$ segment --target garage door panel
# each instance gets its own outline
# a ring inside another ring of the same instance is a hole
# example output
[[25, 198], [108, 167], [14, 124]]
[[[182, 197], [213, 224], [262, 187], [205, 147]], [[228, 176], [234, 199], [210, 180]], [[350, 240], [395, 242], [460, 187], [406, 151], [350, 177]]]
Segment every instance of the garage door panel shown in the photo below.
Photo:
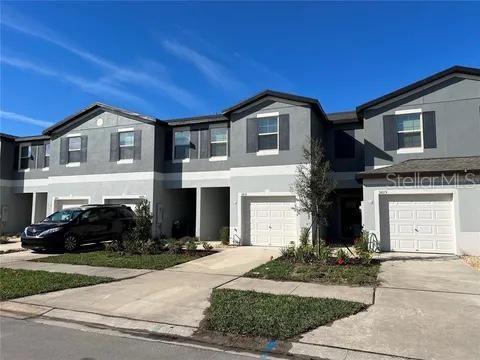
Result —
[[[257, 198], [253, 197], [246, 199], [244, 207], [244, 228], [250, 230], [244, 235], [252, 245], [286, 246], [289, 242], [297, 240], [297, 215], [293, 209], [294, 205], [294, 197], [280, 197], [282, 198], [273, 197]], [[251, 223], [251, 227], [246, 225]]]
[[[454, 252], [454, 240], [453, 217], [451, 197], [444, 194], [439, 196], [429, 195], [425, 197], [422, 194], [413, 196], [394, 195], [386, 199], [388, 211], [388, 219], [382, 221], [383, 227], [387, 226], [391, 230], [384, 240], [390, 242], [390, 250], [395, 251], [444, 252]], [[392, 201], [393, 197], [396, 201]], [[424, 197], [425, 201], [421, 200]]]

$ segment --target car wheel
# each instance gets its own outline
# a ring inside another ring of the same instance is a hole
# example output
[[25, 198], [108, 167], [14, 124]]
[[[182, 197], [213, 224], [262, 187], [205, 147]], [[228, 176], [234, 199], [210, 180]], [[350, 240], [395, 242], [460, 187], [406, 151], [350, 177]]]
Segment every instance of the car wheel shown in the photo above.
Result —
[[73, 251], [77, 249], [79, 245], [78, 240], [76, 235], [69, 233], [70, 234], [66, 234], [64, 240], [64, 247], [65, 251], [69, 252]]

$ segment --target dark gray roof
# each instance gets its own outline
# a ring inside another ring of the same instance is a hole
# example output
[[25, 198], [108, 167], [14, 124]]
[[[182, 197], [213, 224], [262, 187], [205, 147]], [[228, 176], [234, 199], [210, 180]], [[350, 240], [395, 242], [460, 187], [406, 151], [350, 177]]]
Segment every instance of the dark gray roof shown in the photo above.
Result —
[[16, 137], [13, 135], [12, 135], [5, 133], [1, 133], [0, 131], [0, 138], [3, 138], [9, 140], [15, 140]]
[[153, 117], [148, 116], [133, 112], [123, 109], [98, 102], [96, 102], [74, 114], [60, 121], [49, 127], [42, 132], [45, 136], [46, 135], [50, 134], [59, 128], [76, 119], [94, 110], [101, 109], [133, 119], [154, 125], [161, 124], [165, 124], [161, 121]]
[[480, 68], [476, 68], [460, 66], [456, 65], [444, 70], [404, 87], [375, 99], [361, 105], [356, 108], [357, 113], [361, 113], [366, 109], [388, 100], [392, 99], [396, 97], [404, 94], [435, 81], [452, 74], [462, 74], [469, 75], [480, 76]]
[[265, 97], [274, 97], [293, 101], [307, 104], [311, 106], [313, 110], [320, 114], [323, 118], [327, 119], [326, 115], [318, 100], [314, 98], [306, 97], [292, 94], [288, 93], [280, 92], [267, 89], [253, 96], [241, 101], [234, 105], [222, 111], [222, 113], [226, 115], [241, 108], [249, 105]]
[[16, 137], [15, 140], [17, 142], [24, 142], [40, 140], [46, 140], [50, 139], [50, 137], [46, 135], [36, 135], [32, 136]]
[[480, 156], [470, 156], [468, 157], [434, 158], [428, 159], [410, 159], [397, 164], [372, 170], [362, 172], [357, 175], [361, 178], [374, 177], [383, 177], [387, 174], [402, 174], [425, 173], [436, 173], [443, 172], [447, 173], [462, 172], [480, 172]]
[[227, 117], [221, 114], [215, 114], [213, 115], [209, 115], [190, 117], [165, 120], [170, 126], [176, 126], [203, 123], [215, 122], [228, 121]]
[[342, 111], [344, 112], [340, 112], [328, 113], [327, 116], [328, 120], [329, 120], [336, 123], [340, 123], [357, 122], [359, 121], [356, 111]]

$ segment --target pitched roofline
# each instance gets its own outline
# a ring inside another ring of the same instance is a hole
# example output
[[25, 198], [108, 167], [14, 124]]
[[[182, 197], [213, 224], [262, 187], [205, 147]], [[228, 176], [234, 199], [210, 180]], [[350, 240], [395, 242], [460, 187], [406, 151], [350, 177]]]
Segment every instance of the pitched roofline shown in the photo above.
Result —
[[296, 95], [267, 89], [253, 96], [243, 100], [232, 106], [223, 110], [222, 112], [225, 116], [237, 110], [263, 98], [268, 96], [275, 97], [308, 104], [318, 113], [327, 120], [327, 116], [322, 107], [318, 99]]
[[360, 120], [357, 115], [357, 113], [354, 109], [350, 111], [345, 111], [339, 112], [327, 113], [327, 117], [329, 121], [335, 124], [342, 124], [347, 123], [360, 122]]
[[40, 140], [46, 140], [50, 139], [50, 136], [44, 135], [35, 135], [31, 136], [17, 137], [15, 139], [15, 142], [22, 142]]
[[98, 102], [96, 102], [74, 114], [67, 117], [44, 130], [41, 134], [48, 135], [60, 128], [66, 125], [70, 122], [75, 120], [80, 117], [85, 115], [90, 112], [97, 109], [102, 109], [111, 112], [119, 114], [136, 120], [154, 125], [164, 124], [164, 122], [156, 118], [129, 111], [124, 109], [105, 104]]
[[1, 133], [0, 131], [0, 138], [4, 138], [8, 140], [15, 140], [16, 138], [16, 136], [9, 134], [5, 133]]
[[457, 73], [462, 74], [469, 75], [480, 76], [480, 68], [467, 67], [456, 65], [449, 68], [439, 72], [401, 88], [380, 97], [358, 106], [356, 109], [359, 118], [362, 118], [361, 113], [368, 108], [376, 105], [404, 94], [435, 81], [440, 79], [446, 76]]

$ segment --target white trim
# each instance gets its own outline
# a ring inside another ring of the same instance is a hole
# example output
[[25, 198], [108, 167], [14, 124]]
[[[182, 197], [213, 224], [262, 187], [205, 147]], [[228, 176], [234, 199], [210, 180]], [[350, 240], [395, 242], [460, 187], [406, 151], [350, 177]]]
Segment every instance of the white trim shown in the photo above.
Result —
[[27, 169], [18, 169], [18, 172], [28, 172], [32, 169], [29, 168], [25, 168]]
[[[374, 190], [374, 205], [375, 227], [374, 231], [380, 241], [380, 245], [382, 244], [381, 233], [380, 206], [380, 196], [399, 195], [420, 195], [443, 194], [452, 194], [452, 205], [453, 217], [452, 219], [454, 228], [453, 237], [455, 253], [458, 253], [457, 246], [457, 239], [459, 230], [457, 226], [459, 222], [459, 217], [458, 189], [388, 189], [384, 190]], [[384, 215], [388, 217], [388, 214]], [[363, 217], [363, 210], [362, 215]]]
[[279, 116], [279, 112], [272, 112], [268, 113], [264, 113], [258, 114], [255, 116], [258, 118], [273, 117], [277, 116], [277, 117]]
[[295, 175], [298, 164], [293, 164], [289, 165], [283, 165], [265, 166], [243, 167], [231, 168], [230, 172], [232, 177], [237, 176], [257, 176], [280, 175]]
[[411, 114], [416, 113], [422, 113], [422, 109], [407, 109], [403, 110], [399, 110], [395, 111], [395, 115]]
[[128, 172], [126, 173], [121, 173], [99, 174], [83, 175], [61, 176], [54, 176], [48, 178], [49, 183], [53, 184], [68, 183], [81, 183], [104, 182], [110, 182], [127, 181], [131, 181], [154, 180], [154, 172]]
[[64, 196], [56, 197], [52, 197], [52, 200], [51, 213], [55, 212], [55, 205], [56, 201], [69, 200], [87, 200], [87, 204], [90, 204], [91, 202], [91, 196], [75, 196], [69, 195], [71, 196]]
[[278, 148], [276, 149], [260, 150], [256, 152], [256, 155], [259, 156], [278, 155], [279, 154], [279, 150]]
[[[422, 147], [413, 147], [409, 148], [401, 148], [397, 149], [397, 154], [401, 154], [418, 153], [422, 153], [424, 152], [424, 148]], [[422, 141], [423, 143], [423, 140]]]
[[125, 159], [119, 160], [118, 159], [117, 164], [131, 164], [135, 161], [131, 158], [129, 159]]
[[133, 132], [134, 130], [134, 128], [132, 127], [128, 128], [121, 128], [117, 129], [117, 132]]
[[70, 134], [67, 134], [67, 138], [74, 137], [81, 137], [81, 133], [74, 133]]
[[209, 158], [209, 161], [226, 161], [228, 158], [228, 156], [213, 156]]
[[147, 195], [143, 194], [137, 195], [130, 195], [123, 194], [119, 195], [114, 195], [102, 196], [102, 202], [104, 205], [105, 201], [105, 200], [118, 199], [142, 199], [147, 198]]
[[51, 169], [49, 167], [46, 167], [42, 168], [42, 171], [48, 171]]
[[66, 167], [78, 167], [80, 166], [80, 162], [70, 162], [66, 164]]
[[221, 171], [205, 171], [187, 172], [165, 173], [156, 173], [159, 175], [155, 177], [159, 180], [171, 181], [175, 181], [202, 180], [229, 179], [231, 172], [228, 170]]
[[184, 159], [174, 159], [173, 158], [172, 163], [188, 163], [190, 162], [190, 158], [186, 158]]
[[392, 165], [374, 165], [373, 169], [378, 169], [390, 166]]

